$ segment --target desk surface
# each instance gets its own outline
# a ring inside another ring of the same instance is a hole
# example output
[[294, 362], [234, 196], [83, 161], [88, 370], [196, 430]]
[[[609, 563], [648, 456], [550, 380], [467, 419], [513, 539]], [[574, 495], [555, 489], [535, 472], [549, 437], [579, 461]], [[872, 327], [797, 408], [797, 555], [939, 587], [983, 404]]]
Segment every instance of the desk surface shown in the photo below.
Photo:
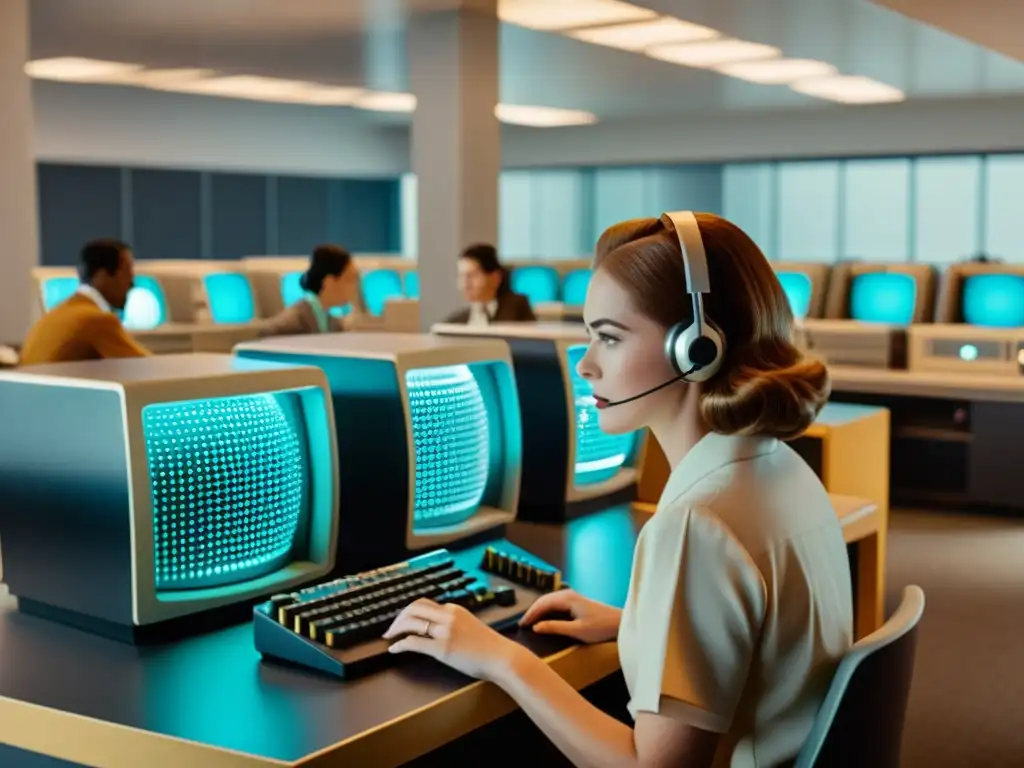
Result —
[[947, 399], [998, 402], [1024, 402], [1024, 377], [974, 374], [958, 372], [941, 373], [935, 372], [920, 372], [851, 366], [829, 366], [833, 391], [886, 395], [898, 395]]
[[[313, 673], [262, 662], [254, 648], [249, 623], [165, 646], [135, 648], [16, 612], [10, 596], [0, 598], [0, 742], [79, 762], [104, 765], [190, 766], [318, 765], [328, 758], [354, 765], [396, 764], [426, 752], [512, 710], [513, 705], [496, 687], [477, 684], [425, 657], [409, 656], [384, 672], [346, 683]], [[623, 505], [575, 520], [562, 527], [515, 523], [508, 538], [562, 568], [568, 582], [582, 594], [621, 606], [625, 600], [636, 536], [644, 518]], [[578, 688], [591, 684], [619, 668], [615, 645], [569, 646], [563, 640], [521, 632], [518, 636]]]

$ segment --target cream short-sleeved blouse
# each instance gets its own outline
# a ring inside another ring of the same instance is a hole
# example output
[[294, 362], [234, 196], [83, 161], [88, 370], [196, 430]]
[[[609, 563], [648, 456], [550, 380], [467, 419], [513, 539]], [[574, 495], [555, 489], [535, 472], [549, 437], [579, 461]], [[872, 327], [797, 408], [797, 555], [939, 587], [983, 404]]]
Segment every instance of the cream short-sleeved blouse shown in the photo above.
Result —
[[827, 492], [811, 469], [788, 445], [773, 438], [727, 436], [711, 433], [699, 441], [672, 472], [655, 513], [642, 529], [637, 542], [629, 591], [618, 636], [620, 662], [630, 694], [629, 711], [635, 720], [639, 712], [657, 713], [669, 702], [672, 714], [699, 728], [722, 734], [714, 768], [759, 768], [783, 764], [795, 757], [811, 728], [839, 660], [851, 646], [853, 616], [850, 565], [840, 526]]

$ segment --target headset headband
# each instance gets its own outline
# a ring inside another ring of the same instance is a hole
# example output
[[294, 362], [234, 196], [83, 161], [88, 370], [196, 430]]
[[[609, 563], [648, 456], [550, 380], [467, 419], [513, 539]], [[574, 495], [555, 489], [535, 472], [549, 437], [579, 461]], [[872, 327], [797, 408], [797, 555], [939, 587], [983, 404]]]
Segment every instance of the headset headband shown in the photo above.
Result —
[[695, 294], [710, 293], [710, 283], [705, 251], [699, 227], [694, 213], [690, 211], [664, 212], [660, 218], [666, 229], [676, 232], [682, 254], [686, 280], [687, 293]]

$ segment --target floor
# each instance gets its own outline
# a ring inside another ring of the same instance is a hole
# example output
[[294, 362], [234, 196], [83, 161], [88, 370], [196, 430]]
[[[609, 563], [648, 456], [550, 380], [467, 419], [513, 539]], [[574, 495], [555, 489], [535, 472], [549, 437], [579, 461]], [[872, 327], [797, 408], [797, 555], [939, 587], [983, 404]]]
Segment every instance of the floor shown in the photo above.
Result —
[[920, 629], [915, 675], [905, 726], [902, 768], [1007, 768], [1024, 766], [1024, 520], [898, 510], [892, 514], [888, 547], [888, 610], [893, 611], [903, 586], [914, 582], [926, 592], [926, 606]]

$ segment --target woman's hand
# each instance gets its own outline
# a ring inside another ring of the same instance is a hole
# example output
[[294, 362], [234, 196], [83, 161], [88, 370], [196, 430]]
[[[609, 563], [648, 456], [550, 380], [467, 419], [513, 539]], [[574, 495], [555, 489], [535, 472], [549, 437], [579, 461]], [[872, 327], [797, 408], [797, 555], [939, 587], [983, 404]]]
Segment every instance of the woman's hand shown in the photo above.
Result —
[[391, 626], [382, 636], [386, 639], [401, 637], [388, 648], [391, 653], [415, 652], [430, 656], [471, 677], [492, 681], [510, 665], [521, 646], [492, 629], [463, 607], [452, 604], [441, 605], [427, 599], [420, 599], [406, 607], [396, 618]]
[[[526, 612], [520, 622], [520, 626], [527, 627], [532, 625], [534, 632], [545, 634], [554, 634], [563, 635], [588, 644], [613, 640], [617, 637], [621, 616], [621, 610], [586, 598], [571, 590], [565, 589], [543, 595]], [[570, 620], [540, 620], [546, 614], [553, 613], [569, 614]]]

